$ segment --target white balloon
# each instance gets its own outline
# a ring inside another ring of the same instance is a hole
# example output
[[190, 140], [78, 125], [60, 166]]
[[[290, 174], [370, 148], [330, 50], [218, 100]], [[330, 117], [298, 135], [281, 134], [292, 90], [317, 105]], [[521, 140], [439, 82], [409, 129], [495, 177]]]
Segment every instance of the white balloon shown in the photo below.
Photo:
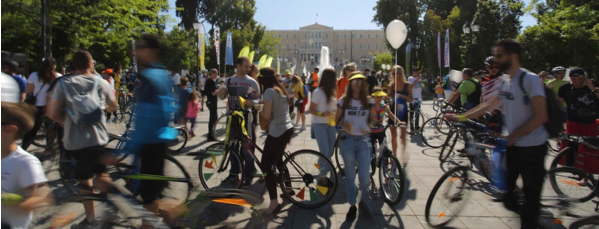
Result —
[[387, 26], [386, 31], [386, 37], [388, 41], [394, 49], [397, 49], [403, 44], [407, 37], [407, 28], [405, 24], [401, 21], [396, 19], [396, 20], [391, 21]]

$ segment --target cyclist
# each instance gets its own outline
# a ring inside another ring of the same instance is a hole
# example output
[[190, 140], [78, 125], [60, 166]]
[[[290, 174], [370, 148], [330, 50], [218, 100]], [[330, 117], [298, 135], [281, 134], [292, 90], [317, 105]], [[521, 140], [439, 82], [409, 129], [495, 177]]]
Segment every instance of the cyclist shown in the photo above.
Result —
[[449, 74], [443, 78], [443, 81], [442, 86], [444, 90], [444, 94], [445, 98], [450, 98], [452, 94], [456, 89], [455, 88], [454, 83], [451, 79]]
[[[558, 104], [565, 102], [567, 105], [567, 112], [566, 133], [586, 136], [591, 137], [597, 137], [599, 134], [598, 125], [595, 121], [599, 115], [598, 111], [599, 109], [599, 84], [591, 79], [586, 78], [585, 71], [581, 68], [576, 67], [570, 70], [569, 75], [571, 83], [567, 83], [561, 86], [558, 91]], [[599, 169], [597, 169], [597, 164], [593, 162], [595, 156], [590, 155], [586, 152], [590, 152], [595, 155], [598, 152], [592, 151], [583, 145], [579, 145], [575, 166], [592, 173], [597, 173]], [[563, 141], [561, 145], [562, 148], [567, 146], [568, 141]]]
[[210, 70], [208, 78], [205, 81], [205, 85], [203, 93], [207, 98], [206, 105], [210, 111], [207, 141], [214, 141], [213, 134], [213, 126], [218, 118], [217, 109], [217, 95], [220, 91], [219, 84], [216, 83], [216, 79], [218, 76], [218, 70], [214, 68]]
[[463, 80], [456, 92], [452, 94], [452, 95], [447, 101], [447, 103], [454, 103], [459, 97], [463, 108], [468, 110], [480, 104], [481, 91], [481, 87], [482, 87], [478, 81], [472, 77], [473, 72], [470, 68], [465, 68], [462, 72]]
[[[274, 76], [275, 70], [269, 67], [261, 69], [262, 81], [265, 90], [263, 95], [264, 99], [264, 106], [262, 111], [260, 112], [261, 120], [268, 120], [268, 135], [265, 141], [264, 149], [261, 162], [262, 171], [266, 173], [265, 180], [270, 199], [270, 204], [264, 213], [269, 214], [275, 214], [280, 210], [281, 206], [278, 201], [277, 192], [277, 186], [276, 177], [272, 170], [272, 166], [276, 164], [282, 165], [282, 155], [294, 132], [293, 126], [287, 109], [290, 99], [283, 87]], [[285, 168], [278, 168], [283, 174], [290, 174]], [[292, 187], [288, 187], [290, 191]]]
[[305, 126], [305, 109], [306, 105], [308, 102], [308, 96], [307, 92], [308, 92], [307, 86], [302, 83], [300, 78], [297, 76], [293, 76], [290, 83], [290, 87], [293, 87], [293, 91], [297, 100], [296, 104], [297, 106], [298, 114], [296, 120], [295, 127], [299, 126], [298, 124], [301, 119], [302, 124], [300, 128], [299, 127], [299, 131], [303, 131], [306, 129]]
[[[393, 114], [401, 121], [406, 123], [408, 115], [407, 102], [413, 102], [412, 91], [410, 85], [406, 80], [403, 67], [396, 65], [391, 69], [390, 74], [394, 81], [390, 82], [389, 89], [387, 95], [392, 96], [394, 101], [392, 106], [390, 107]], [[390, 129], [391, 133], [391, 137], [392, 149], [394, 156], [397, 156], [397, 129], [395, 126], [391, 126]], [[402, 162], [407, 162], [407, 156], [405, 151], [406, 145], [406, 135], [407, 133], [405, 128], [401, 128], [401, 135], [400, 137], [403, 148], [402, 150], [403, 154]], [[389, 124], [393, 125], [395, 122], [395, 120], [389, 119]]]
[[[412, 91], [413, 101], [409, 105], [409, 110], [415, 110], [420, 104], [422, 100], [422, 92], [423, 86], [422, 77], [420, 74], [420, 69], [417, 67], [412, 67], [412, 75], [408, 79]], [[419, 124], [419, 120], [420, 116], [417, 112], [412, 112], [408, 115], [410, 115], [410, 120], [414, 123], [410, 123], [410, 128], [412, 132], [416, 129], [420, 129]]]
[[373, 70], [371, 76], [371, 71], [369, 68], [365, 68], [363, 71], [363, 73], [368, 79], [367, 78], [368, 87], [368, 91], [371, 92], [372, 92], [374, 87], [379, 85], [375, 75], [376, 74]]
[[[80, 95], [95, 93], [90, 90], [97, 90], [96, 95], [88, 97], [94, 102], [105, 105], [105, 112], [111, 112], [117, 109], [117, 104], [113, 90], [109, 83], [91, 72], [93, 66], [92, 57], [87, 51], [78, 51], [73, 55], [72, 64], [75, 70], [73, 75], [59, 78], [60, 83], [54, 87], [47, 107], [48, 111], [47, 115], [52, 119], [64, 125], [64, 135], [62, 139], [65, 152], [77, 161], [75, 176], [79, 183], [81, 194], [92, 194], [97, 187], [103, 193], [112, 185], [112, 181], [106, 171], [106, 165], [98, 160], [110, 154], [104, 146], [108, 143], [108, 135], [103, 111], [98, 121], [89, 115], [75, 116], [70, 115], [77, 103], [70, 98], [76, 93]], [[82, 201], [86, 215], [83, 221], [73, 226], [77, 228], [91, 228], [96, 220], [95, 218], [94, 201]], [[94, 120], [88, 125], [77, 125], [77, 118]], [[97, 178], [93, 187], [92, 178]]]
[[[107, 69], [101, 72], [105, 80], [108, 81], [113, 89], [112, 88], [114, 95], [115, 93], [115, 99], [117, 94], [116, 92], [116, 89], [114, 89], [115, 81], [113, 77], [112, 78], [113, 72], [113, 70], [111, 69]], [[119, 118], [117, 114], [116, 109], [115, 111], [107, 113], [107, 118], [106, 122], [109, 123], [118, 120]], [[114, 115], [114, 119], [112, 121], [111, 118], [112, 113]]]
[[338, 100], [344, 95], [348, 85], [349, 80], [348, 80], [350, 75], [357, 69], [357, 65], [353, 62], [352, 62], [345, 65], [342, 70], [342, 74], [341, 79], [337, 80], [336, 87], [336, 99]]
[[[560, 87], [568, 82], [564, 80], [565, 73], [566, 69], [562, 66], [558, 66], [553, 68], [551, 72], [555, 78], [556, 79], [552, 81], [547, 84], [547, 87], [553, 90], [556, 95], [559, 99], [558, 92]], [[566, 122], [567, 118], [567, 108], [566, 103], [563, 103], [564, 109], [564, 122]]]
[[[508, 75], [500, 78], [498, 90], [498, 95], [488, 102], [474, 108], [462, 115], [449, 114], [445, 116], [450, 120], [457, 121], [464, 121], [482, 116], [487, 112], [501, 105], [504, 116], [503, 135], [507, 136], [508, 146], [505, 153], [505, 164], [507, 171], [506, 181], [507, 189], [503, 199], [505, 207], [511, 210], [518, 209], [517, 197], [514, 193], [517, 178], [521, 175], [522, 177], [525, 202], [520, 211], [521, 219], [521, 228], [538, 228], [540, 198], [545, 174], [544, 161], [547, 150], [546, 142], [549, 135], [543, 126], [549, 119], [547, 112], [544, 85], [539, 77], [520, 67], [520, 62], [522, 49], [519, 43], [512, 39], [505, 39], [497, 42], [493, 49], [495, 58], [494, 62]], [[529, 95], [525, 96], [519, 86], [513, 86], [519, 83], [521, 77], [524, 77], [522, 86]]]
[[[260, 89], [258, 83], [248, 75], [250, 73], [251, 67], [248, 57], [240, 57], [236, 59], [235, 64], [237, 70], [235, 75], [227, 79], [223, 88], [218, 92], [221, 97], [228, 95], [228, 110], [242, 110], [238, 97], [240, 96], [246, 98], [246, 105], [252, 107], [254, 104], [258, 104], [260, 97]], [[247, 187], [251, 186], [254, 177], [255, 169], [254, 161], [249, 152], [244, 149], [245, 173], [243, 186]], [[240, 172], [237, 160], [231, 160], [231, 174], [239, 174]], [[250, 129], [246, 132], [252, 133], [250, 137], [255, 143], [255, 129], [256, 125], [252, 122]], [[227, 181], [233, 182], [231, 179], [239, 179], [234, 175], [227, 178]], [[247, 113], [245, 117], [247, 121]]]
[[341, 120], [338, 124], [342, 127], [341, 140], [339, 144], [340, 149], [345, 165], [344, 169], [346, 177], [346, 189], [350, 208], [346, 216], [346, 221], [351, 221], [355, 220], [357, 211], [356, 202], [357, 197], [355, 179], [355, 164], [358, 163], [358, 170], [359, 184], [362, 198], [360, 204], [364, 210], [369, 210], [366, 203], [368, 200], [368, 188], [370, 179], [369, 172], [369, 164], [371, 152], [371, 146], [369, 143], [369, 134], [370, 130], [369, 125], [371, 117], [369, 113], [373, 102], [367, 93], [368, 91], [366, 79], [358, 70], [350, 76], [350, 82], [347, 93], [337, 102], [336, 120]]
[[31, 129], [34, 124], [34, 120], [35, 108], [29, 105], [21, 103], [1, 102], [1, 120], [2, 124], [1, 129], [1, 167], [2, 179], [1, 183], [2, 195], [2, 209], [1, 220], [2, 228], [29, 228], [32, 220], [32, 211], [41, 204], [45, 202], [51, 202], [52, 198], [46, 193], [51, 193], [46, 184], [48, 180], [45, 175], [41, 163], [38, 158], [27, 152], [17, 145], [15, 142]]
[[334, 118], [336, 109], [335, 86], [336, 72], [333, 68], [328, 68], [323, 70], [319, 86], [320, 87], [313, 91], [309, 112], [312, 116], [312, 132], [318, 144], [319, 152], [329, 159], [330, 159], [334, 148], [336, 133], [335, 122]]
[[390, 81], [389, 79], [389, 75], [387, 73], [383, 73], [381, 77], [382, 77], [380, 84], [383, 91], [388, 91]]
[[[384, 130], [385, 130], [383, 122], [384, 120], [385, 114], [390, 118], [388, 119], [394, 120], [398, 123], [402, 123], [391, 111], [386, 103], [384, 103], [384, 99], [387, 95], [382, 89], [378, 87], [374, 87], [371, 95], [374, 100], [374, 104], [371, 109], [370, 113], [372, 117], [370, 119], [374, 121], [371, 124], [370, 133], [370, 137], [373, 156], [375, 153], [375, 145], [378, 140], [381, 145], [386, 136]], [[371, 161], [371, 169], [375, 170], [376, 163], [376, 159], [373, 157]], [[401, 127], [405, 129], [405, 125]]]

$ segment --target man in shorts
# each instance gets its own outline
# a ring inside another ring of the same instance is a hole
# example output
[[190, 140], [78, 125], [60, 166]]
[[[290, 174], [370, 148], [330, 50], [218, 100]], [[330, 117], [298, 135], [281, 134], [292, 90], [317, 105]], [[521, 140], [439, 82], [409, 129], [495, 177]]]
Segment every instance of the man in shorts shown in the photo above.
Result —
[[[98, 122], [84, 126], [76, 124], [70, 115], [67, 115], [67, 108], [72, 106], [73, 101], [66, 96], [66, 92], [70, 95], [79, 94], [88, 94], [93, 92], [90, 90], [97, 90], [97, 96], [90, 96], [91, 99], [97, 99], [100, 104], [105, 104], [105, 112], [112, 112], [116, 110], [117, 104], [112, 88], [108, 82], [91, 73], [93, 65], [92, 57], [87, 51], [78, 51], [73, 55], [72, 64], [75, 69], [74, 74], [70, 76], [59, 78], [62, 82], [54, 87], [47, 107], [48, 111], [48, 117], [64, 125], [64, 135], [62, 140], [66, 153], [74, 158], [77, 162], [75, 177], [79, 182], [81, 194], [92, 194], [97, 187], [101, 192], [106, 192], [112, 184], [110, 177], [106, 172], [106, 165], [99, 162], [110, 154], [104, 146], [107, 144], [109, 139], [105, 119], [104, 111], [101, 118]], [[95, 215], [94, 202], [90, 200], [82, 201], [86, 216], [79, 224], [73, 225], [77, 228], [92, 228], [96, 220]], [[94, 188], [92, 180], [95, 176], [96, 180], [96, 185]], [[97, 83], [97, 87], [93, 85]]]

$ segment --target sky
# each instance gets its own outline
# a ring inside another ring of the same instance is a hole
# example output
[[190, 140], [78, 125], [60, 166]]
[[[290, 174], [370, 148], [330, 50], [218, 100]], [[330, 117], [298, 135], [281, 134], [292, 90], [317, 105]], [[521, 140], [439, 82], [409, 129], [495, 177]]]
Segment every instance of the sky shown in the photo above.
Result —
[[[301, 27], [313, 24], [316, 22], [323, 25], [330, 26], [336, 29], [382, 29], [382, 26], [377, 26], [372, 20], [375, 13], [373, 8], [376, 4], [376, 0], [303, 0], [299, 1], [285, 0], [256, 0], [256, 10], [255, 20], [267, 26], [267, 30], [297, 30]], [[536, 20], [531, 15], [524, 15], [521, 19], [523, 28], [536, 24]], [[170, 9], [168, 14], [178, 22], [181, 20], [176, 17], [174, 8], [176, 0], [169, 0]], [[170, 29], [176, 23], [166, 26]], [[531, 0], [523, 0], [527, 5]], [[205, 28], [209, 29], [210, 25], [204, 24]]]

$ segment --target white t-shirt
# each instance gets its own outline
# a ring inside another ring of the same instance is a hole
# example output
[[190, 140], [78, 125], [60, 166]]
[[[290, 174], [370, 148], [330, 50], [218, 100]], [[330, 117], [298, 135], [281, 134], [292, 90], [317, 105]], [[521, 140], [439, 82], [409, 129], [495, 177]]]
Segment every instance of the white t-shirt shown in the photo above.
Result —
[[180, 81], [181, 76], [177, 73], [174, 74], [172, 78], [174, 85], [178, 85]]
[[4, 102], [19, 103], [20, 101], [20, 90], [19, 86], [17, 82], [13, 77], [6, 74], [2, 72], [0, 72], [1, 76], [0, 78], [1, 94], [1, 101]]
[[[28, 198], [28, 193], [26, 193], [25, 189], [35, 184], [39, 184], [47, 182], [41, 163], [36, 157], [23, 150], [22, 148], [18, 147], [16, 151], [13, 152], [5, 158], [1, 160], [1, 175], [2, 173], [1, 187], [2, 193], [12, 193], [21, 195], [24, 198]], [[29, 228], [32, 217], [32, 212], [28, 212], [18, 208], [16, 206], [2, 205], [2, 209], [1, 220], [3, 224], [9, 224], [13, 228]]]
[[[318, 88], [313, 92], [312, 97], [312, 102], [316, 104], [316, 111], [325, 113], [326, 111], [335, 112], [336, 110], [336, 103], [337, 101], [334, 95], [330, 101], [326, 98], [326, 94], [319, 88]], [[329, 123], [329, 117], [325, 117], [314, 115], [312, 115], [312, 123]]]
[[[370, 110], [362, 106], [362, 103], [358, 100], [352, 98], [348, 108], [344, 110], [343, 120], [351, 125], [351, 129], [344, 129], [344, 131], [352, 135], [360, 136], [370, 133], [369, 120], [369, 114]], [[346, 97], [341, 97], [337, 104], [339, 107], [343, 108], [343, 102]], [[370, 99], [369, 103], [373, 104], [374, 100]]]
[[[45, 106], [46, 104], [47, 90], [49, 89], [50, 85], [51, 84], [44, 84], [42, 80], [41, 82], [39, 79], [38, 72], [32, 72], [27, 80], [28, 85], [29, 84], [33, 84], [34, 86], [33, 95], [37, 95], [36, 98], [36, 102], [35, 106]], [[57, 77], [63, 76], [60, 73], [56, 73]]]
[[206, 76], [202, 74], [201, 76], [200, 74], [200, 84], [199, 88], [203, 91], [205, 87], [206, 77]]
[[[412, 90], [412, 95], [414, 99], [419, 99], [421, 102], [422, 100], [422, 80], [418, 82], [415, 85]], [[411, 76], [408, 78], [408, 82], [412, 85], [419, 79], [416, 77]]]

